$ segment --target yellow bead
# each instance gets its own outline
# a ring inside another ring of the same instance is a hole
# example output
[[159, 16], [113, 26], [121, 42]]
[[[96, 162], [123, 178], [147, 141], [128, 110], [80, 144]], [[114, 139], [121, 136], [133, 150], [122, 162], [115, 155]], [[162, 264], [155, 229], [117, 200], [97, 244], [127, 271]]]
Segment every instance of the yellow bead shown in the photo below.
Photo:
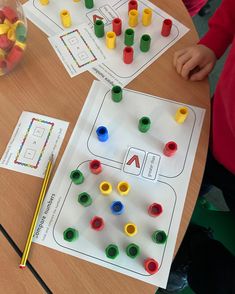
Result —
[[184, 122], [188, 115], [188, 108], [186, 107], [182, 107], [178, 108], [178, 109], [175, 115], [175, 120], [178, 122], [176, 123], [182, 124]]
[[130, 10], [129, 13], [129, 26], [132, 27], [136, 27], [138, 23], [138, 11], [134, 9], [132, 10]]
[[151, 24], [152, 18], [152, 10], [149, 8], [145, 8], [143, 11], [142, 20], [142, 24], [145, 26], [149, 26]]
[[25, 50], [26, 46], [26, 43], [23, 43], [16, 40], [15, 45], [16, 45], [22, 49]]
[[137, 234], [137, 226], [135, 224], [131, 223], [127, 223], [124, 227], [124, 231], [126, 235], [131, 237]]
[[10, 28], [12, 25], [12, 23], [6, 18], [5, 18], [3, 23], [9, 26]]
[[112, 187], [111, 183], [107, 182], [108, 181], [103, 181], [102, 183], [101, 181], [99, 188], [102, 194], [105, 195], [109, 195], [112, 191]]
[[107, 32], [106, 35], [106, 44], [107, 48], [112, 49], [114, 49], [116, 46], [116, 36], [115, 32], [109, 31], [111, 32]]
[[49, 4], [49, 0], [40, 0], [41, 5], [48, 5]]
[[0, 25], [0, 35], [5, 34], [7, 33], [10, 27], [8, 24], [3, 24], [5, 23], [1, 24]]
[[123, 196], [128, 194], [130, 190], [131, 187], [130, 186], [128, 182], [121, 181], [123, 182], [119, 182], [117, 186], [118, 193]]
[[16, 39], [15, 30], [11, 28], [10, 28], [7, 33], [7, 38], [12, 41], [15, 41]]
[[61, 21], [63, 26], [66, 28], [70, 27], [72, 23], [71, 20], [70, 14], [68, 10], [62, 10], [60, 13]]

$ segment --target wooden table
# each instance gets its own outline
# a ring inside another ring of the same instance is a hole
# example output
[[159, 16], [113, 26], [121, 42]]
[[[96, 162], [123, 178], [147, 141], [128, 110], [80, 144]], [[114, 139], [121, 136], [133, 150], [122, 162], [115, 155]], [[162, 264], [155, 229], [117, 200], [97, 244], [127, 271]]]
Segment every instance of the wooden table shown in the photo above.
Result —
[[[22, 63], [10, 74], [0, 78], [0, 154], [2, 155], [10, 138], [19, 117], [22, 111], [31, 111], [68, 121], [70, 125], [56, 163], [57, 167], [83, 105], [93, 80], [93, 76], [86, 72], [72, 79], [69, 76], [50, 45], [45, 34], [28, 21], [28, 47]], [[32, 245], [29, 261], [39, 276], [30, 274], [30, 269], [25, 269], [26, 273], [16, 273], [20, 258], [6, 241], [4, 236], [1, 236], [1, 250], [7, 250], [1, 257], [1, 261], [4, 265], [6, 272], [3, 280], [1, 275], [0, 289], [6, 289], [5, 293], [12, 293], [10, 289], [15, 289], [15, 293], [43, 293], [42, 282], [36, 280], [41, 278], [50, 290], [54, 293], [94, 293], [98, 294], [111, 293], [133, 293], [138, 294], [155, 293], [156, 287], [76, 258], [36, 244]], [[172, 66], [173, 55], [176, 50], [196, 42], [198, 37], [190, 17], [183, 5], [181, 0], [159, 0], [153, 2], [191, 29], [187, 34], [133, 81], [129, 84], [128, 88], [205, 108], [207, 110], [197, 151], [178, 238], [176, 250], [181, 242], [192, 213], [198, 193], [203, 173], [208, 142], [209, 128], [209, 87], [207, 81], [197, 82], [188, 82], [180, 78]], [[0, 169], [0, 208], [0, 223], [22, 252], [23, 250], [41, 186], [42, 180], [38, 178], [4, 169]]]

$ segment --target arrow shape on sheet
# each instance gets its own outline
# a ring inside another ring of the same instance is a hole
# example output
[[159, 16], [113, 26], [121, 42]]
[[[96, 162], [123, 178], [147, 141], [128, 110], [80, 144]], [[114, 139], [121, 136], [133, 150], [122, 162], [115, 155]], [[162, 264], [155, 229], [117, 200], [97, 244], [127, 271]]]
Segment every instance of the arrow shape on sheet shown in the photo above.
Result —
[[126, 164], [129, 165], [131, 165], [134, 161], [136, 166], [138, 168], [140, 168], [140, 166], [139, 157], [137, 155], [133, 155], [135, 156], [132, 156]]
[[97, 19], [103, 20], [102, 19], [104, 18], [100, 16], [95, 14], [94, 16], [93, 14], [93, 23], [95, 23]]

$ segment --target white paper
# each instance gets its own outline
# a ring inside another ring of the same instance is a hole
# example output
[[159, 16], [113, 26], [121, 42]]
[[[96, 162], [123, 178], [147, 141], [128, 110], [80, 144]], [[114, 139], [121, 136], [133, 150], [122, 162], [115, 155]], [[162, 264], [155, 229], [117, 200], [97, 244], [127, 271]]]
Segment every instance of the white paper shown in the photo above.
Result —
[[83, 24], [71, 30], [66, 31], [49, 38], [49, 40], [56, 53], [65, 67], [70, 76], [73, 77], [102, 62], [107, 58], [107, 55], [98, 42], [97, 44], [97, 39], [92, 29], [86, 24]]
[[[188, 105], [189, 114], [184, 124], [178, 124], [174, 118], [176, 112], [179, 107], [186, 106], [181, 103], [127, 89], [123, 89], [123, 99], [118, 104], [111, 99], [111, 91], [103, 83], [95, 81], [91, 88], [82, 111], [42, 207], [34, 238], [35, 242], [78, 257], [143, 281], [162, 287], [166, 286], [185, 200], [193, 164], [204, 116], [205, 110], [200, 108]], [[129, 146], [157, 155], [161, 158], [157, 182], [146, 180], [122, 171], [125, 156]], [[159, 264], [159, 270], [155, 275], [149, 275], [145, 270], [143, 265], [145, 258], [154, 258]], [[135, 243], [140, 246], [140, 255], [135, 259], [128, 258], [124, 250], [129, 243]], [[163, 244], [155, 244], [150, 237], [155, 230], [164, 230], [167, 235], [167, 242]], [[174, 140], [178, 145], [178, 149], [174, 156], [170, 157], [164, 156], [163, 151], [165, 143]], [[90, 226], [90, 221], [95, 215], [104, 218], [105, 225], [102, 231], [94, 231]], [[70, 172], [78, 168], [83, 173], [85, 180], [81, 185], [76, 185], [71, 182]], [[73, 242], [67, 242], [63, 237], [63, 232], [70, 227], [79, 231], [79, 238]], [[150, 117], [151, 127], [147, 133], [141, 133], [138, 129], [138, 120], [144, 116]], [[111, 243], [116, 244], [120, 252], [118, 257], [113, 260], [106, 257], [105, 248]], [[124, 204], [125, 210], [123, 214], [118, 216], [111, 213], [110, 206], [112, 202], [118, 200]], [[148, 208], [152, 203], [158, 203], [162, 205], [163, 211], [157, 218], [149, 217]], [[97, 158], [102, 163], [102, 172], [97, 175], [91, 173], [89, 169], [89, 161]], [[116, 186], [121, 181], [127, 181], [132, 188], [127, 196], [119, 196]], [[136, 224], [139, 233], [132, 237], [127, 237], [123, 231], [124, 225], [130, 222]], [[84, 207], [76, 200], [81, 192], [86, 192], [92, 196], [92, 205]], [[97, 139], [96, 130], [101, 125], [108, 129], [109, 137], [106, 142], [101, 142]], [[102, 181], [109, 181], [112, 186], [112, 193], [108, 196], [103, 196], [99, 190], [99, 186]]]
[[44, 174], [50, 155], [53, 154], [55, 160], [58, 153], [66, 132], [69, 123], [64, 121], [34, 113], [28, 112], [22, 112], [14, 131], [3, 155], [0, 161], [0, 167], [43, 178]]

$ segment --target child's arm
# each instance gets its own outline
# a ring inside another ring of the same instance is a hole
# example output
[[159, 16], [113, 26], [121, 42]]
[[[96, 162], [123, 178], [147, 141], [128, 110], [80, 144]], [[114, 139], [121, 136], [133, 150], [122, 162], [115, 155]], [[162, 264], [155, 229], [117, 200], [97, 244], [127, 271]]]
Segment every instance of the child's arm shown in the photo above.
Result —
[[221, 57], [226, 49], [232, 42], [235, 32], [235, 0], [223, 0], [222, 3], [213, 16], [209, 22], [209, 26], [210, 28], [206, 35], [200, 40], [199, 44], [176, 52], [174, 58], [174, 66], [176, 67], [177, 71], [183, 78], [193, 80], [200, 80], [205, 78], [210, 72], [213, 68], [217, 58]]

